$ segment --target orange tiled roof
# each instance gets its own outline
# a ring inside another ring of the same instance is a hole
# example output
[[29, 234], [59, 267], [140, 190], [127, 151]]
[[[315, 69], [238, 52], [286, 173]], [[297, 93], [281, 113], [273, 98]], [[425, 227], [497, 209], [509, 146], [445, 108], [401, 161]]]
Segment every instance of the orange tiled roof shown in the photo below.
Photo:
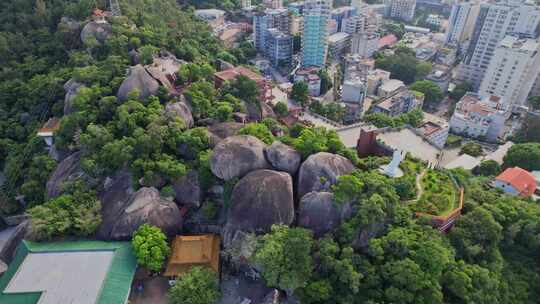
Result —
[[395, 44], [398, 40], [396, 36], [392, 34], [390, 34], [380, 38], [378, 45], [379, 49], [387, 46], [391, 46]]
[[219, 258], [220, 240], [219, 236], [211, 234], [206, 235], [188, 236], [176, 236], [172, 244], [172, 253], [170, 258], [164, 275], [170, 277], [176, 277], [182, 275], [194, 266], [205, 266], [210, 268], [217, 272], [219, 271]]
[[511, 185], [518, 191], [521, 196], [525, 197], [529, 197], [535, 192], [536, 188], [536, 181], [534, 176], [529, 172], [524, 169], [517, 167], [507, 169], [502, 173], [495, 179], [499, 181], [505, 182]]
[[258, 82], [266, 80], [264, 78], [264, 77], [255, 72], [254, 72], [247, 68], [240, 66], [232, 69], [230, 69], [215, 73], [215, 76], [225, 81], [230, 81], [236, 78], [237, 76], [242, 75], [247, 77], [254, 81]]
[[50, 118], [38, 131], [38, 133], [53, 133], [59, 129], [60, 127], [60, 119], [53, 117], [54, 118]]

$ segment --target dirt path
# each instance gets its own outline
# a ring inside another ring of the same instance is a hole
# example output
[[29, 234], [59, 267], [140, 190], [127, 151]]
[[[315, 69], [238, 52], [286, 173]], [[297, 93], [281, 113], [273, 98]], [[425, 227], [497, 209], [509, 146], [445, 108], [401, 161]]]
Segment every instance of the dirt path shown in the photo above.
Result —
[[422, 196], [424, 191], [423, 188], [421, 184], [422, 179], [425, 175], [427, 171], [427, 169], [424, 169], [418, 176], [417, 174], [416, 180], [417, 196], [415, 200], [416, 201]]

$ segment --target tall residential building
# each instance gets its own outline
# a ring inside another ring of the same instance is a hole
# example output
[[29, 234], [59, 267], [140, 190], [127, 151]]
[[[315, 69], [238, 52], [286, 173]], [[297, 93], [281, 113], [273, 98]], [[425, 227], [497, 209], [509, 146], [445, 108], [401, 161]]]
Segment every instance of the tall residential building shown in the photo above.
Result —
[[364, 57], [371, 57], [378, 49], [378, 45], [380, 36], [377, 32], [378, 25], [377, 15], [373, 13], [370, 14], [366, 13], [360, 13], [362, 14], [344, 20], [343, 25], [343, 30], [351, 35], [351, 53], [360, 55]]
[[495, 49], [499, 43], [504, 37], [509, 35], [524, 38], [537, 38], [540, 33], [539, 29], [540, 21], [540, 7], [526, 0], [509, 0], [493, 3], [485, 3], [481, 4], [480, 10], [469, 46], [465, 54], [463, 62], [460, 66], [457, 79], [465, 81], [473, 85], [474, 89], [478, 89], [494, 54]]
[[268, 8], [273, 9], [281, 9], [283, 6], [283, 1], [281, 0], [263, 0], [263, 5]]
[[306, 0], [304, 10], [304, 25], [302, 39], [301, 66], [306, 67], [313, 66], [318, 67], [322, 67], [326, 64], [327, 42], [327, 28], [331, 4], [328, 0]]
[[527, 98], [539, 73], [540, 67], [540, 44], [537, 40], [529, 39], [521, 39], [511, 36], [506, 36], [499, 44], [496, 49], [488, 67], [479, 89], [479, 94], [484, 95], [498, 95], [511, 105], [526, 106]]
[[480, 2], [463, 2], [453, 4], [445, 37], [445, 43], [456, 45], [460, 45], [469, 40], [472, 35], [476, 19], [480, 10]]
[[351, 50], [350, 48], [352, 54], [357, 54], [363, 57], [367, 58], [372, 57], [377, 50], [378, 50], [380, 37], [378, 33], [374, 33], [370, 34], [366, 33], [360, 34], [353, 34], [351, 40]]
[[293, 43], [293, 37], [278, 30], [279, 29], [272, 28], [267, 31], [267, 43], [268, 47], [266, 53], [273, 67], [289, 67], [292, 61]]
[[357, 8], [352, 6], [343, 6], [345, 7], [340, 7], [332, 10], [331, 13], [331, 18], [336, 21], [338, 28], [338, 32], [343, 31], [342, 26], [342, 24], [344, 20], [353, 16], [357, 15]]
[[255, 45], [256, 49], [261, 53], [265, 53], [267, 48], [266, 39], [267, 31], [271, 28], [275, 28], [282, 32], [287, 34], [290, 33], [290, 18], [289, 13], [287, 9], [268, 9], [263, 12], [256, 13], [253, 18], [253, 26]]
[[385, 3], [387, 12], [387, 16], [391, 18], [398, 19], [409, 22], [413, 20], [416, 6], [416, 0], [385, 0]]
[[339, 59], [345, 53], [349, 52], [350, 48], [350, 35], [346, 33], [342, 32], [338, 32], [328, 37], [328, 58], [334, 60]]

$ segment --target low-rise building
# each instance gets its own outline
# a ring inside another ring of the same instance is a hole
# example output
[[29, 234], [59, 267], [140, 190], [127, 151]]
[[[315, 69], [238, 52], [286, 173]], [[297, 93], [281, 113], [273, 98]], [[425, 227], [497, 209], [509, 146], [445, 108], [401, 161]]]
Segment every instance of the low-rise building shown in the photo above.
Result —
[[346, 33], [342, 32], [338, 32], [328, 37], [328, 54], [329, 58], [334, 60], [338, 59], [345, 53], [349, 51], [350, 47], [350, 35]]
[[363, 79], [359, 77], [355, 78], [346, 79], [343, 84], [342, 95], [342, 101], [346, 103], [351, 103], [362, 104], [365, 97], [366, 91], [366, 87], [365, 83]]
[[442, 22], [443, 19], [439, 15], [435, 14], [430, 14], [426, 20], [426, 24], [430, 25], [430, 26], [438, 28], [441, 26]]
[[319, 96], [321, 91], [321, 79], [319, 75], [318, 76], [319, 69], [315, 67], [309, 67], [311, 68], [298, 69], [294, 76], [294, 82], [303, 81], [307, 83], [310, 96]]
[[450, 128], [453, 133], [475, 138], [484, 138], [489, 141], [496, 141], [504, 136], [504, 128], [505, 122], [511, 114], [510, 107], [499, 97], [494, 95], [482, 96], [478, 94], [469, 92], [459, 100], [450, 121]]
[[390, 96], [394, 95], [400, 90], [404, 88], [405, 88], [405, 84], [401, 81], [396, 79], [388, 79], [383, 81], [381, 85], [378, 89], [377, 92], [377, 96], [382, 98], [386, 98]]
[[264, 102], [268, 101], [271, 97], [271, 85], [267, 79], [261, 75], [245, 67], [241, 66], [214, 73], [214, 84], [216, 88], [220, 88], [227, 82], [233, 81], [235, 79], [239, 76], [244, 76], [256, 82], [259, 88], [260, 94], [260, 100]]
[[369, 72], [373, 70], [375, 65], [375, 60], [371, 58], [366, 58], [358, 54], [347, 54], [344, 58], [344, 79], [348, 79], [352, 78], [361, 77], [362, 79], [366, 79]]
[[390, 79], [390, 72], [380, 69], [374, 69], [376, 70], [369, 71], [366, 80], [367, 78], [367, 94], [371, 96], [376, 95], [379, 88], [382, 84], [385, 81]]
[[401, 89], [395, 94], [383, 99], [380, 103], [373, 105], [373, 113], [381, 113], [393, 117], [401, 115], [409, 112], [415, 109], [421, 109], [424, 101], [424, 95], [421, 93], [413, 91], [406, 89]]
[[457, 48], [453, 47], [445, 46], [446, 47], [441, 47], [438, 51], [435, 57], [435, 61], [438, 65], [439, 64], [450, 66], [454, 65], [456, 61], [457, 57]]
[[431, 143], [437, 147], [441, 149], [443, 148], [445, 144], [449, 134], [449, 128], [448, 124], [433, 122], [429, 121], [424, 123], [419, 127], [417, 129], [427, 141]]
[[529, 197], [533, 195], [537, 188], [537, 184], [534, 175], [527, 171], [521, 168], [517, 167], [512, 167], [514, 168], [509, 168], [495, 178], [493, 185], [497, 188], [501, 189], [506, 193], [514, 196]]
[[205, 267], [219, 274], [219, 256], [220, 240], [219, 236], [210, 234], [206, 235], [186, 236], [176, 236], [171, 244], [172, 250], [164, 275], [165, 277], [175, 278], [179, 277], [188, 272], [191, 268], [196, 266]]
[[395, 35], [391, 34], [379, 38], [378, 47], [379, 50], [385, 48], [390, 48], [396, 45], [398, 41], [398, 39]]
[[431, 81], [438, 85], [441, 89], [444, 92], [448, 91], [449, 86], [451, 79], [451, 69], [449, 66], [443, 65], [434, 65], [432, 69], [431, 73], [426, 76], [426, 79]]

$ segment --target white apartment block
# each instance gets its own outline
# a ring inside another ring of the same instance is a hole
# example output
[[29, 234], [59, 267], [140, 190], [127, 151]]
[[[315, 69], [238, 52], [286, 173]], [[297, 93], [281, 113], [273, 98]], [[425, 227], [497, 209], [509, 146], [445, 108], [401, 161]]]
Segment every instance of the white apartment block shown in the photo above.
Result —
[[459, 46], [471, 38], [477, 17], [480, 10], [480, 2], [462, 2], [453, 4], [445, 37], [445, 43]]
[[480, 11], [476, 21], [474, 31], [468, 49], [465, 53], [464, 59], [458, 71], [458, 80], [467, 82], [473, 85], [474, 89], [478, 89], [495, 52], [495, 49], [501, 40], [508, 35], [524, 38], [537, 38], [539, 34], [538, 30], [540, 23], [540, 7], [529, 1], [523, 0], [509, 0], [497, 2], [481, 4]]
[[537, 40], [529, 39], [521, 39], [511, 36], [506, 36], [498, 45], [487, 69], [479, 90], [479, 95], [496, 95], [501, 97], [511, 106], [526, 106], [528, 97], [539, 73], [540, 67], [540, 44]]
[[403, 20], [409, 22], [413, 20], [416, 6], [416, 0], [385, 0], [385, 3], [387, 12], [387, 16], [391, 18]]
[[455, 111], [450, 121], [450, 130], [454, 133], [474, 138], [484, 138], [490, 141], [496, 141], [504, 135], [504, 130], [505, 122], [511, 114], [509, 106], [500, 97], [493, 95], [482, 96], [475, 93], [468, 93], [457, 103]]

